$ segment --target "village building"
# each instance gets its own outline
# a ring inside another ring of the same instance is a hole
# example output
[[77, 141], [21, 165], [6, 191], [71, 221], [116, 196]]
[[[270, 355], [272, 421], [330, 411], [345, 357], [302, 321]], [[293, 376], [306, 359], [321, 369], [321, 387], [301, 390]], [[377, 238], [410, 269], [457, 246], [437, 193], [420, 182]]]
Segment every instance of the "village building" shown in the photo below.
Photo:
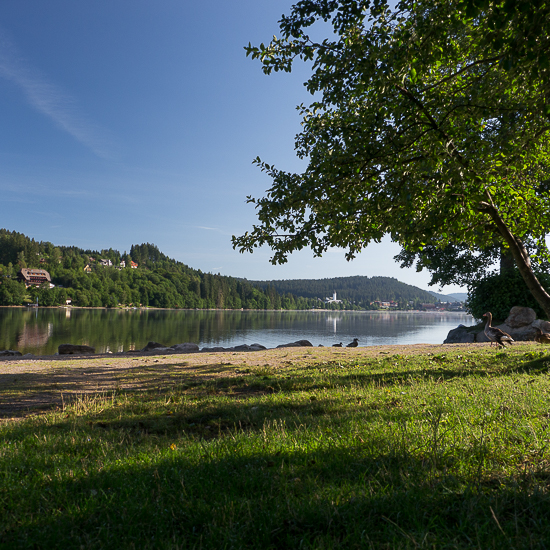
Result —
[[392, 300], [393, 301], [377, 301], [371, 302], [371, 306], [372, 304], [380, 309], [397, 309], [399, 305], [398, 302], [396, 302]]
[[334, 291], [332, 297], [328, 297], [325, 299], [325, 303], [329, 304], [332, 303], [342, 303], [342, 300], [338, 300], [336, 291]]
[[17, 275], [18, 280], [24, 282], [26, 287], [35, 286], [39, 286], [45, 283], [51, 284], [51, 279], [50, 275], [46, 270], [36, 269], [22, 268]]

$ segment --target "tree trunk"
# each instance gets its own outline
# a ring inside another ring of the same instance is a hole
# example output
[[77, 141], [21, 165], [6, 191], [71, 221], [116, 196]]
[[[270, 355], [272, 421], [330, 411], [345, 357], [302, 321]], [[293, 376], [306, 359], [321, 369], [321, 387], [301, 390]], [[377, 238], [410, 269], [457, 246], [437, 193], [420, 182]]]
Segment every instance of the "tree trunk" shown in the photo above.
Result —
[[500, 216], [495, 206], [486, 202], [480, 202], [480, 210], [488, 214], [491, 218], [497, 227], [498, 232], [509, 246], [509, 250], [530, 292], [545, 312], [547, 319], [550, 319], [550, 296], [542, 286], [532, 269], [529, 255], [521, 240], [513, 235]]

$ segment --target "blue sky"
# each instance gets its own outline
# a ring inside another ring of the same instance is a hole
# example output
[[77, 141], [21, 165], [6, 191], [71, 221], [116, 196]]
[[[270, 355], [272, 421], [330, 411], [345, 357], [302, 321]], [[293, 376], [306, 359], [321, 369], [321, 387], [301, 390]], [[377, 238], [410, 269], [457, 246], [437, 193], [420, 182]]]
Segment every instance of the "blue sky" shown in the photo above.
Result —
[[[254, 207], [246, 204], [246, 195], [262, 196], [271, 183], [251, 162], [257, 156], [283, 170], [300, 170], [300, 162], [294, 155], [294, 137], [301, 127], [296, 105], [311, 100], [302, 84], [308, 76], [307, 66], [298, 67], [290, 74], [264, 75], [259, 62], [246, 57], [243, 46], [267, 41], [278, 32], [277, 20], [291, 7], [291, 0], [188, 1], [96, 0], [87, 3], [70, 0], [4, 0], [0, 5], [0, 184], [2, 212], [0, 227], [21, 232], [37, 240], [94, 249], [111, 248], [124, 252], [133, 244], [154, 243], [167, 255], [203, 271], [256, 279], [320, 278], [352, 275], [389, 276], [426, 289], [430, 274], [401, 269], [392, 259], [400, 248], [388, 240], [371, 246], [354, 261], [346, 262], [343, 250], [334, 250], [317, 259], [308, 250], [291, 256], [284, 266], [271, 266], [269, 248], [243, 255], [232, 249], [230, 235], [245, 233], [255, 221]], [[448, 286], [445, 293], [461, 289]]]

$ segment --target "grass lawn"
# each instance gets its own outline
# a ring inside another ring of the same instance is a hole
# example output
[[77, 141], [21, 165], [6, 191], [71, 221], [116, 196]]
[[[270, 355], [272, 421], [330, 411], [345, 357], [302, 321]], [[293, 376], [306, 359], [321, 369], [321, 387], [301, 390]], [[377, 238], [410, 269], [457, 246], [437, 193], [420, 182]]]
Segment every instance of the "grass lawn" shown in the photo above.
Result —
[[550, 548], [550, 357], [543, 348], [530, 345], [499, 352], [487, 349], [406, 356], [395, 354], [366, 357], [340, 355], [315, 362], [233, 368], [231, 375], [145, 391], [121, 390], [86, 396], [49, 412], [0, 425], [0, 549], [39, 548], [279, 549], [426, 548]]

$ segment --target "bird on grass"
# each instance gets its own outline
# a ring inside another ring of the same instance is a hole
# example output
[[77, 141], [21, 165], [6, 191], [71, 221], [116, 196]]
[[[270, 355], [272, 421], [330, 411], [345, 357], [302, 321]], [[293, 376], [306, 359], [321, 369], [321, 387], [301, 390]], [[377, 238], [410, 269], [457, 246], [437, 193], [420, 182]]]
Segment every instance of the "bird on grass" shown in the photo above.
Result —
[[505, 343], [511, 345], [514, 341], [512, 337], [508, 334], [500, 329], [496, 327], [491, 326], [492, 319], [492, 315], [489, 311], [482, 316], [487, 317], [487, 322], [484, 331], [484, 333], [489, 340], [490, 340], [491, 344], [495, 343], [498, 349], [505, 348]]
[[343, 347], [343, 343], [341, 342], [337, 344], [333, 344], [332, 347]]
[[535, 327], [538, 332], [533, 339], [541, 344], [541, 345], [550, 343], [550, 334], [541, 330], [539, 327]]
[[354, 339], [351, 343], [347, 344], [346, 348], [347, 347], [357, 347], [358, 345], [358, 340], [359, 339], [355, 338]]

